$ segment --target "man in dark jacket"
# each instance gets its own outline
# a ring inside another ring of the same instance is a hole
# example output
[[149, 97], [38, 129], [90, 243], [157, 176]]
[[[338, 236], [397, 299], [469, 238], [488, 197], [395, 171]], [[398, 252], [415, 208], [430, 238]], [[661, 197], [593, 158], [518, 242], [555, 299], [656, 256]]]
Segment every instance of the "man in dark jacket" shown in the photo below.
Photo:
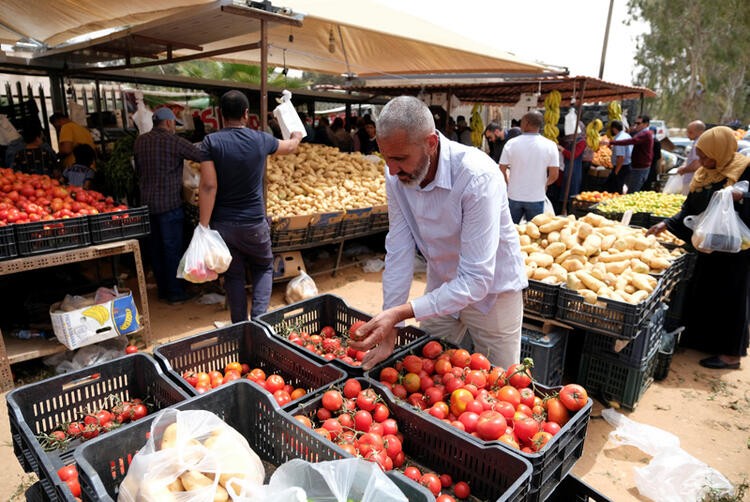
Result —
[[495, 122], [490, 122], [486, 128], [484, 134], [489, 146], [489, 156], [498, 164], [504, 146], [506, 141], [506, 136], [505, 131], [502, 126]]

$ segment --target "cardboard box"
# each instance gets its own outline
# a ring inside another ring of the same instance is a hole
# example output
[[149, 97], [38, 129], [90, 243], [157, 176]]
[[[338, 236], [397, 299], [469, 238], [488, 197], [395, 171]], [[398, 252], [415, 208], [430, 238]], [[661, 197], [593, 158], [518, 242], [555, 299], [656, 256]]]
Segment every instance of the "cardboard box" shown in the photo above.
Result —
[[314, 214], [310, 222], [310, 226], [323, 226], [332, 225], [338, 223], [342, 221], [344, 217], [344, 211], [334, 211], [336, 212], [320, 213]]
[[56, 312], [59, 308], [61, 302], [54, 304], [50, 307], [50, 315], [54, 332], [58, 340], [70, 350], [134, 332], [140, 328], [138, 313], [133, 300], [132, 291], [122, 292], [120, 296], [111, 301], [68, 312]]
[[304, 229], [308, 227], [314, 215], [303, 215], [299, 216], [274, 218], [271, 226], [273, 230], [278, 231]]
[[304, 263], [300, 251], [294, 251], [290, 252], [280, 253], [274, 255], [273, 270], [273, 281], [281, 281], [288, 280], [300, 275], [300, 271], [305, 271]]

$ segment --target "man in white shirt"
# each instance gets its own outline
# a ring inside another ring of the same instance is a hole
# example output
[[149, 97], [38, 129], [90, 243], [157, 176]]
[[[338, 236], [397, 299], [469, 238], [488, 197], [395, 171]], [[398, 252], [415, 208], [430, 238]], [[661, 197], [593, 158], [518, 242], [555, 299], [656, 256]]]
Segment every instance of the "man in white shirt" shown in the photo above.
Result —
[[[395, 326], [412, 317], [417, 319], [424, 330], [454, 343], [461, 343], [468, 330], [475, 350], [485, 354], [493, 364], [505, 367], [520, 360], [520, 339], [523, 310], [522, 291], [527, 285], [518, 235], [511, 221], [505, 183], [495, 163], [481, 150], [450, 141], [435, 130], [433, 119], [427, 106], [414, 97], [404, 96], [391, 100], [383, 109], [378, 119], [378, 143], [387, 165], [386, 180], [389, 214], [389, 230], [386, 240], [386, 263], [383, 279], [384, 310], [354, 334], [362, 342], [351, 344], [359, 350], [370, 350], [362, 363], [366, 370], [389, 356], [393, 351], [396, 334]], [[425, 295], [408, 301], [413, 272], [415, 245], [427, 261], [427, 285]]]
[[533, 111], [524, 115], [521, 120], [522, 135], [507, 142], [501, 155], [499, 165], [508, 185], [508, 194], [510, 211], [513, 223], [518, 224], [524, 216], [527, 222], [539, 214], [543, 213], [547, 187], [555, 182], [559, 174], [559, 155], [556, 144], [539, 133], [543, 123], [543, 117], [539, 112]]
[[679, 175], [683, 175], [683, 194], [687, 195], [689, 191], [689, 185], [696, 170], [701, 167], [701, 163], [698, 157], [695, 145], [698, 139], [706, 129], [705, 124], [699, 120], [695, 120], [688, 125], [686, 130], [688, 138], [692, 140], [691, 148], [683, 166], [678, 168], [677, 172]]
[[[633, 145], [613, 145], [611, 158], [612, 170], [607, 180], [606, 185], [608, 191], [615, 193], [623, 193], [623, 188], [630, 174], [631, 168], [631, 162]], [[610, 131], [614, 140], [619, 141], [632, 138], [624, 129], [623, 123], [618, 120], [613, 120], [610, 124]]]

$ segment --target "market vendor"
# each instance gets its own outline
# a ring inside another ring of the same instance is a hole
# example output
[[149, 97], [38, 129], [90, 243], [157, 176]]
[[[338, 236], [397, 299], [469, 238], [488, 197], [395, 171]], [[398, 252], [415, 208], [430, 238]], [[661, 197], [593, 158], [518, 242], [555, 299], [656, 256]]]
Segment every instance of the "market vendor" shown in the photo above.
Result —
[[64, 113], [56, 112], [49, 117], [49, 122], [55, 129], [57, 133], [58, 143], [58, 154], [62, 163], [62, 169], [72, 166], [75, 161], [73, 150], [78, 144], [87, 144], [95, 150], [95, 144], [92, 135], [88, 129], [71, 120], [68, 115]]
[[[747, 356], [748, 340], [748, 292], [750, 285], [750, 249], [736, 253], [727, 253], [715, 251], [711, 253], [698, 252], [695, 269], [689, 281], [684, 308], [686, 327], [681, 343], [686, 346], [717, 355], [699, 360], [702, 366], [714, 369], [739, 369], [741, 356]], [[685, 226], [683, 220], [687, 216], [700, 214], [707, 208], [714, 193], [741, 180], [750, 180], [750, 159], [737, 153], [737, 142], [732, 129], [722, 126], [709, 129], [700, 136], [694, 148], [702, 165], [695, 173], [690, 183], [689, 192], [680, 212], [667, 220], [651, 227], [647, 234], [658, 234], [667, 229], [686, 242], [691, 242], [692, 231]], [[735, 208], [746, 225], [750, 225], [750, 194], [736, 191], [733, 195], [735, 202]]]
[[[363, 341], [351, 343], [358, 350], [369, 350], [363, 362], [363, 368], [370, 368], [390, 355], [395, 345], [396, 326], [409, 318], [417, 318], [421, 328], [450, 342], [461, 344], [468, 330], [475, 351], [484, 353], [493, 364], [507, 367], [520, 359], [521, 328], [523, 312], [522, 291], [527, 285], [518, 234], [511, 220], [505, 182], [496, 164], [481, 150], [450, 141], [435, 130], [434, 120], [427, 106], [415, 97], [402, 96], [392, 100], [384, 107], [377, 121], [378, 144], [388, 167], [386, 177], [389, 214], [389, 231], [386, 238], [386, 263], [383, 279], [384, 310], [355, 333]], [[427, 286], [425, 295], [408, 301], [414, 266], [415, 246], [427, 260]]]

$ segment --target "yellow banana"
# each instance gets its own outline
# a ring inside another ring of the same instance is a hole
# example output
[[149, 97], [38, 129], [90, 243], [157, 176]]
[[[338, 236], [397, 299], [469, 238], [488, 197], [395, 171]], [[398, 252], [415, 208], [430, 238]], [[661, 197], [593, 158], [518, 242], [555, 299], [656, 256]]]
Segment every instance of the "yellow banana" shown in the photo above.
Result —
[[101, 326], [108, 320], [109, 316], [109, 312], [107, 308], [102, 305], [95, 305], [88, 308], [82, 312], [83, 316], [89, 317], [97, 321]]
[[120, 331], [122, 331], [126, 330], [131, 326], [133, 319], [133, 314], [131, 309], [127, 308], [126, 307], [125, 313], [125, 317], [124, 321], [121, 325], [120, 327]]
[[[608, 106], [608, 116], [610, 124], [614, 120], [622, 121], [622, 112], [621, 105], [619, 101], [611, 101]], [[608, 127], [607, 134], [611, 139], [612, 137], [611, 131]]]
[[472, 144], [476, 147], [481, 147], [483, 141], [484, 127], [480, 112], [480, 104], [474, 104], [472, 108], [470, 119], [471, 136]]
[[561, 94], [556, 90], [552, 90], [545, 99], [545, 108], [544, 119], [545, 123], [543, 133], [544, 136], [558, 144], [559, 130], [557, 126], [560, 116], [560, 111], [559, 107], [561, 102]]
[[597, 118], [589, 123], [586, 129], [586, 140], [587, 144], [593, 151], [597, 151], [599, 149], [600, 137], [599, 132], [603, 126], [603, 124], [601, 120]]

